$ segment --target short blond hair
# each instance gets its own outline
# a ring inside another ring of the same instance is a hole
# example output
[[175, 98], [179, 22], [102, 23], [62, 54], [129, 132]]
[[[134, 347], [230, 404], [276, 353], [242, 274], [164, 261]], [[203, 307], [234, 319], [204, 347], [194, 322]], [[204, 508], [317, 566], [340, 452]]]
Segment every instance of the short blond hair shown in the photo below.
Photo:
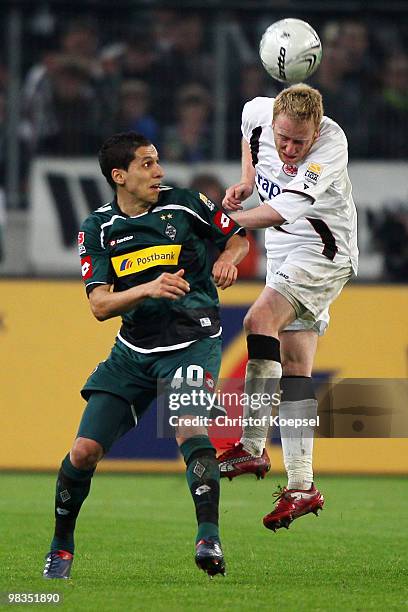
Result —
[[273, 120], [275, 120], [279, 114], [283, 113], [296, 120], [301, 121], [312, 119], [317, 129], [319, 128], [323, 115], [323, 104], [322, 97], [319, 91], [303, 83], [299, 83], [291, 86], [283, 90], [276, 96], [273, 109]]

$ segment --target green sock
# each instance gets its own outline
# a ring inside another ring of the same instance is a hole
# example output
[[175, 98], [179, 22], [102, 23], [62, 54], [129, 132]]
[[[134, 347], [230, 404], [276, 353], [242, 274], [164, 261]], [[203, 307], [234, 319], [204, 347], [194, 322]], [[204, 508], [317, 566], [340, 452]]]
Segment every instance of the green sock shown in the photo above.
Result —
[[50, 550], [64, 550], [74, 554], [74, 533], [77, 517], [81, 507], [89, 492], [94, 469], [90, 470], [80, 470], [74, 467], [71, 462], [68, 454], [64, 459], [61, 465], [56, 484], [55, 507], [55, 529], [54, 536], [52, 540]]
[[219, 481], [220, 479], [218, 463], [216, 459], [216, 452], [209, 439], [208, 436], [196, 436], [189, 439], [180, 446], [180, 449], [187, 465], [186, 470], [186, 476], [188, 485], [195, 505], [198, 528], [196, 539], [196, 543], [202, 539], [214, 539], [219, 541], [219, 529], [218, 525], [219, 511], [219, 496], [220, 492]]

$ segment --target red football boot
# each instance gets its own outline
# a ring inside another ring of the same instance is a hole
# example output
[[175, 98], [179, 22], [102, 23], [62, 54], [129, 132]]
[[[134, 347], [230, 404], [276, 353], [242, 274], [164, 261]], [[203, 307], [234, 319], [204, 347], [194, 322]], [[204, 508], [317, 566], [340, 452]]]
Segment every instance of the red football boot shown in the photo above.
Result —
[[324, 497], [316, 488], [313, 483], [309, 490], [302, 490], [282, 488], [275, 494], [277, 504], [274, 510], [263, 518], [263, 523], [265, 527], [274, 531], [280, 528], [284, 527], [288, 529], [292, 521], [299, 517], [312, 512], [318, 517], [318, 510], [322, 510], [324, 503]]
[[263, 479], [271, 466], [269, 457], [265, 448], [263, 454], [259, 457], [251, 454], [243, 449], [242, 443], [237, 442], [221, 454], [217, 459], [219, 463], [220, 477], [228, 477], [230, 481], [233, 477], [248, 473], [255, 474], [258, 479]]

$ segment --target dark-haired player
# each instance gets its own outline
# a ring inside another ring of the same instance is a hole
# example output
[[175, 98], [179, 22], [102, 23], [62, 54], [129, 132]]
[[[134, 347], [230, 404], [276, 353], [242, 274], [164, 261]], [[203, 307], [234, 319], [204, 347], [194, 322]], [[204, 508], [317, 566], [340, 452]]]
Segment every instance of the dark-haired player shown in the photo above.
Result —
[[[99, 155], [100, 169], [115, 192], [113, 200], [95, 211], [83, 222], [78, 240], [83, 278], [92, 312], [100, 322], [121, 315], [122, 324], [109, 357], [91, 374], [81, 392], [87, 403], [73, 447], [62, 462], [57, 481], [55, 504], [55, 530], [44, 572], [45, 578], [68, 578], [74, 556], [74, 528], [81, 506], [88, 494], [96, 465], [115, 442], [135, 425], [157, 395], [157, 380], [182, 379], [189, 383], [189, 372], [194, 371], [194, 383], [205, 385], [217, 379], [221, 355], [221, 330], [216, 286], [225, 289], [235, 282], [237, 275], [236, 264], [246, 255], [248, 248], [239, 226], [205, 196], [194, 191], [165, 187], [161, 184], [164, 175], [155, 146], [139, 134], [131, 132], [112, 136], [102, 146]], [[176, 438], [186, 463], [186, 476], [195, 506], [198, 525], [195, 560], [198, 566], [211, 575], [224, 572], [224, 561], [218, 532], [219, 470], [214, 450], [205, 427], [193, 427], [182, 421], [194, 415], [194, 410], [189, 405], [180, 415]], [[213, 240], [222, 253], [211, 267], [204, 240]]]

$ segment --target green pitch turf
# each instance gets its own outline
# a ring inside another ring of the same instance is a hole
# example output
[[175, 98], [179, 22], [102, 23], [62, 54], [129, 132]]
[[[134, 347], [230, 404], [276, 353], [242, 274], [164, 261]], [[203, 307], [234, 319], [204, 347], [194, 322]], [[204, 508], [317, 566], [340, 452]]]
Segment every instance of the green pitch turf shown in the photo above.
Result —
[[[298, 519], [288, 531], [270, 532], [261, 525], [262, 515], [272, 509], [271, 493], [279, 478], [270, 475], [262, 482], [250, 476], [222, 482], [221, 518], [222, 539], [227, 565], [227, 576], [211, 580], [196, 568], [193, 559], [195, 527], [192, 502], [183, 476], [97, 475], [78, 522], [76, 541], [76, 556], [70, 581], [44, 581], [41, 577], [44, 556], [47, 551], [52, 529], [54, 475], [36, 475], [0, 474], [0, 522], [1, 528], [0, 591], [29, 592], [60, 592], [65, 597], [60, 609], [68, 611], [194, 611], [325, 611], [408, 610], [408, 482], [405, 478], [321, 477], [317, 483], [326, 496], [326, 508], [317, 519], [314, 514]], [[39, 605], [18, 606], [25, 609], [45, 608]]]

